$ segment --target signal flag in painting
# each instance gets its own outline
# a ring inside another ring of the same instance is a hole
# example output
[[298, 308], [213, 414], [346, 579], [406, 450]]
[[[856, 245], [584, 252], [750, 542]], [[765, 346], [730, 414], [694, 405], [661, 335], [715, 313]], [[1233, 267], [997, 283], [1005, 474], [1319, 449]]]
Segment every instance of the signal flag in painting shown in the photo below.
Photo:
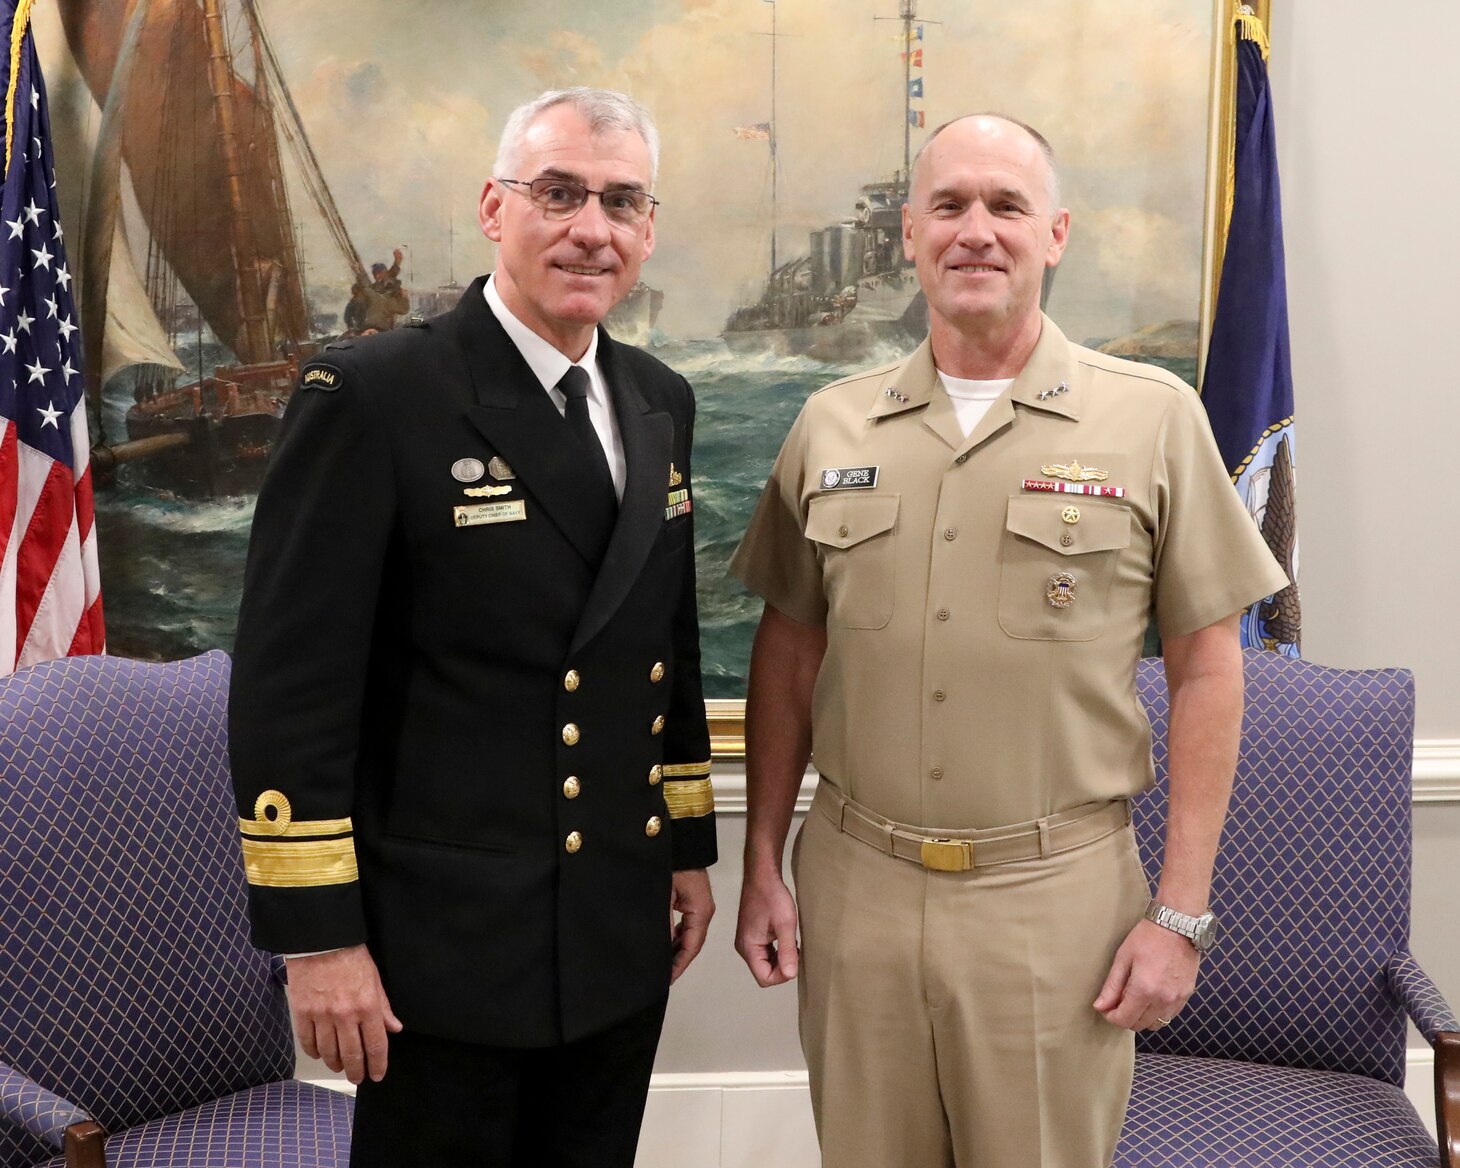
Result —
[[19, 50], [0, 57], [5, 96], [5, 164], [0, 233], [0, 675], [53, 657], [103, 652], [104, 639], [80, 342], [55, 193], [45, 90], [28, 21], [31, 0], [0, 0], [0, 43]]
[[908, 120], [910, 125], [917, 128], [925, 128], [925, 111], [919, 110], [908, 110]]
[[1241, 614], [1243, 647], [1272, 649], [1294, 657], [1299, 655], [1301, 619], [1295, 493], [1294, 399], [1290, 357], [1282, 224], [1273, 114], [1266, 61], [1268, 50], [1266, 33], [1258, 18], [1244, 14], [1236, 20], [1236, 92], [1229, 227], [1203, 382], [1203, 398], [1217, 443], [1232, 479], [1272, 551], [1289, 575], [1289, 585]]

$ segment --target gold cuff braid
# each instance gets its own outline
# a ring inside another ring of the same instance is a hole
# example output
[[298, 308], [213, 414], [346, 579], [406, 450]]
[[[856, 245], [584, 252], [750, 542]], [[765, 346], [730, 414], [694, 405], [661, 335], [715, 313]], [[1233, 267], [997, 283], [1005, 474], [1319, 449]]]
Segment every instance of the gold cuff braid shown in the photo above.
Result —
[[300, 842], [280, 842], [243, 838], [242, 849], [248, 883], [255, 886], [281, 888], [301, 888], [351, 883], [359, 878], [352, 836], [337, 839]]
[[696, 818], [711, 814], [714, 810], [714, 799], [711, 781], [708, 777], [688, 780], [669, 780], [669, 767], [665, 767], [664, 797], [671, 819]]

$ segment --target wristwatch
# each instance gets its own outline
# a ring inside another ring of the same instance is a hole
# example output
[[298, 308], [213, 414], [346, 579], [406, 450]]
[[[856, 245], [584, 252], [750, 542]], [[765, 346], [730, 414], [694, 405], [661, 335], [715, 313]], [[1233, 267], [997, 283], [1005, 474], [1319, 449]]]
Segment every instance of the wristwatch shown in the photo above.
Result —
[[1215, 914], [1209, 909], [1198, 917], [1179, 912], [1152, 899], [1148, 904], [1144, 914], [1145, 919], [1187, 938], [1200, 954], [1204, 955], [1212, 949], [1217, 939], [1218, 926]]

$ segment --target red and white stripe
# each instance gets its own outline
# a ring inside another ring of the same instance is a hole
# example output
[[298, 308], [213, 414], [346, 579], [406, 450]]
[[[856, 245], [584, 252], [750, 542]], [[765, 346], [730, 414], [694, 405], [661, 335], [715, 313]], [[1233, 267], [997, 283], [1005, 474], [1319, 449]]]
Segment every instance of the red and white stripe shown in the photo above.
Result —
[[13, 421], [0, 418], [0, 568], [0, 675], [53, 657], [104, 652], [103, 620], [85, 406], [78, 403], [69, 420], [73, 447], [77, 452], [79, 477], [66, 465], [19, 441]]

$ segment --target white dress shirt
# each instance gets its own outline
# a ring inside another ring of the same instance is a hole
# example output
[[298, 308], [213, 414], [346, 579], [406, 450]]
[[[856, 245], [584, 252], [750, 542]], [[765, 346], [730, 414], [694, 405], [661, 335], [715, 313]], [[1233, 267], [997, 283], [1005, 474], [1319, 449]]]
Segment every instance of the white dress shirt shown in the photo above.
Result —
[[[505, 304], [495, 286], [494, 274], [484, 285], [484, 295], [489, 307], [523, 357], [561, 415], [565, 416], [566, 398], [557, 385], [573, 362], [551, 344], [518, 319]], [[605, 379], [597, 359], [597, 332], [595, 328], [587, 350], [577, 364], [588, 373], [590, 385], [587, 398], [590, 419], [604, 449], [617, 496], [622, 501], [626, 476], [626, 464], [615, 414]]]

